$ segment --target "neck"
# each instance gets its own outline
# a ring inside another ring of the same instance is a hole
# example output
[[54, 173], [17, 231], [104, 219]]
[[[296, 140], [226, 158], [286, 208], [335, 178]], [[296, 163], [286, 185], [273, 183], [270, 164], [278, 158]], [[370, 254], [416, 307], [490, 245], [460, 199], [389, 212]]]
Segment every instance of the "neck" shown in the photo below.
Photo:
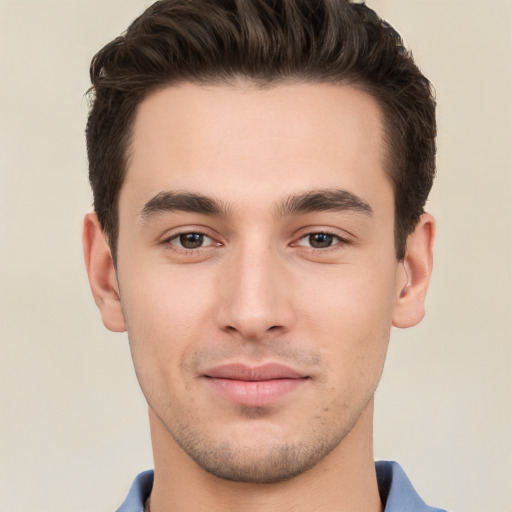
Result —
[[372, 446], [373, 399], [350, 432], [338, 446], [315, 466], [302, 474], [287, 481], [269, 484], [258, 484], [234, 482], [222, 479], [208, 473], [196, 464], [174, 441], [157, 417], [150, 411], [150, 421], [155, 467], [155, 477], [151, 500], [151, 512], [183, 512], [192, 510], [196, 512], [226, 512], [243, 510], [247, 512], [282, 512], [286, 511], [303, 512], [353, 512], [363, 510], [367, 512], [382, 512], [382, 507], [378, 491]]

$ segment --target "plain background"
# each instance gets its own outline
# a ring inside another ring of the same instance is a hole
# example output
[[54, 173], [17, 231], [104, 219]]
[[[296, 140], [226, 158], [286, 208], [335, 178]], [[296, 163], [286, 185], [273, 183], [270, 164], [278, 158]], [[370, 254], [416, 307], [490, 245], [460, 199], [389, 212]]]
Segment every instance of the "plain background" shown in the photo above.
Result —
[[[114, 510], [122, 501], [135, 474], [152, 465], [145, 404], [133, 374], [126, 337], [106, 332], [91, 298], [82, 261], [80, 238], [81, 218], [91, 205], [83, 134], [87, 112], [88, 65], [93, 54], [117, 34], [150, 2], [137, 0], [0, 0], [0, 512], [85, 512]], [[428, 207], [439, 219], [435, 272], [428, 300], [427, 317], [420, 326], [406, 331], [393, 331], [387, 366], [377, 395], [375, 457], [400, 461], [425, 501], [460, 512], [511, 512], [512, 409], [512, 192], [510, 159], [512, 143], [512, 4], [510, 0], [375, 0], [367, 2], [401, 32], [421, 67], [436, 85], [439, 107], [438, 178]]]

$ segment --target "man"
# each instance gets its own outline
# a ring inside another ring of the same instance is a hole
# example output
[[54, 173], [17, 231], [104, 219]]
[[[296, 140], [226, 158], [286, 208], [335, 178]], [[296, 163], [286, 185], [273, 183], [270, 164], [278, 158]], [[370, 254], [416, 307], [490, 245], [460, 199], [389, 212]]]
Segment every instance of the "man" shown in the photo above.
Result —
[[84, 254], [93, 294], [107, 329], [128, 332], [136, 374], [148, 403], [155, 469], [138, 476], [119, 511], [201, 511], [433, 511], [417, 495], [398, 464], [387, 462], [374, 463], [372, 449], [373, 396], [383, 368], [391, 326], [408, 327], [421, 321], [432, 264], [434, 220], [424, 209], [435, 171], [435, 106], [428, 80], [420, 73], [396, 32], [365, 5], [340, 0], [164, 0], [153, 5], [120, 36], [95, 55], [91, 67], [93, 101], [86, 133], [95, 211], [84, 219]]

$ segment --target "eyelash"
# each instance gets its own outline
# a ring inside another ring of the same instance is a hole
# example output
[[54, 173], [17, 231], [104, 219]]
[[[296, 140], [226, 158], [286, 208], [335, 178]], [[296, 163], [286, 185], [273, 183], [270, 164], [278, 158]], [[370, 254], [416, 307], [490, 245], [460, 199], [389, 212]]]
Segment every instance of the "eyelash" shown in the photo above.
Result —
[[[300, 237], [297, 241], [292, 244], [292, 246], [298, 246], [305, 247], [311, 251], [320, 252], [327, 252], [331, 250], [335, 250], [350, 243], [349, 240], [338, 235], [327, 231], [317, 231], [309, 232]], [[328, 246], [324, 247], [314, 247], [310, 245], [302, 245], [300, 242], [303, 240], [310, 239], [315, 236], [323, 236], [327, 237], [332, 238], [331, 242]]]
[[[178, 233], [166, 238], [163, 242], [166, 246], [171, 246], [173, 250], [187, 254], [196, 254], [201, 251], [213, 246], [218, 247], [222, 246], [223, 244], [214, 240], [210, 235], [198, 230], [191, 230]], [[312, 231], [303, 235], [290, 244], [291, 247], [303, 247], [310, 252], [321, 253], [326, 253], [340, 248], [350, 243], [349, 240], [331, 232], [322, 230], [320, 231]], [[313, 236], [324, 236], [332, 239], [329, 245], [322, 247], [313, 247], [311, 244], [307, 245], [301, 243], [301, 241], [309, 239], [310, 243]], [[184, 247], [182, 237], [185, 237], [195, 235], [201, 238], [201, 245], [194, 247]], [[203, 246], [205, 239], [209, 239], [211, 242]]]
[[[188, 231], [175, 234], [168, 238], [164, 239], [164, 244], [168, 245], [173, 246], [173, 249], [182, 252], [195, 253], [210, 246], [221, 246], [222, 244], [214, 241], [214, 239], [207, 234], [203, 232], [194, 230], [195, 231]], [[182, 237], [186, 237], [191, 235], [196, 235], [202, 238], [203, 243], [205, 238], [211, 240], [212, 243], [191, 248], [183, 247], [183, 245], [178, 245], [178, 243]], [[172, 242], [179, 241], [176, 243]]]

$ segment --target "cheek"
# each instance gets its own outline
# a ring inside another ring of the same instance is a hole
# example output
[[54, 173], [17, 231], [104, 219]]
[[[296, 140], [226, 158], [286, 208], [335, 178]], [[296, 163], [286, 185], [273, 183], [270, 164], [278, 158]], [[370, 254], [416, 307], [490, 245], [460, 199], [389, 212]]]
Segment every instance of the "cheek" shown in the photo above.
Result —
[[397, 266], [392, 262], [386, 268], [382, 268], [382, 264], [371, 267], [345, 267], [330, 271], [329, 275], [319, 276], [305, 283], [305, 289], [296, 296], [309, 297], [301, 303], [299, 317], [303, 330], [310, 330], [317, 343], [321, 343], [326, 362], [331, 366], [336, 367], [336, 374], [354, 375], [362, 371], [379, 375], [385, 358], [390, 332], [395, 299], [395, 282], [393, 270]]
[[159, 337], [174, 338], [178, 335], [185, 335], [201, 322], [209, 303], [211, 285], [202, 273], [184, 269], [177, 271], [170, 266], [162, 265], [146, 268], [134, 265], [133, 268], [137, 268], [136, 275], [125, 279], [121, 279], [121, 295], [123, 306], [123, 310], [132, 328], [137, 329], [143, 328]]
[[389, 331], [395, 303], [396, 287], [396, 263], [383, 264], [360, 262], [361, 263], [327, 267], [323, 272], [311, 273], [303, 273], [307, 278], [297, 279], [295, 283], [300, 283], [301, 290], [296, 290], [295, 295], [300, 300], [302, 313], [307, 315], [309, 319], [328, 326], [340, 328], [347, 331], [371, 329], [375, 326], [384, 325]]
[[149, 379], [173, 380], [178, 379], [179, 373], [177, 369], [183, 366], [194, 350], [197, 341], [207, 328], [207, 324], [211, 319], [211, 294], [204, 280], [193, 281], [187, 278], [186, 273], [175, 274], [164, 268], [157, 273], [140, 271], [130, 279], [121, 280], [121, 299], [135, 368], [140, 379], [145, 376]]

